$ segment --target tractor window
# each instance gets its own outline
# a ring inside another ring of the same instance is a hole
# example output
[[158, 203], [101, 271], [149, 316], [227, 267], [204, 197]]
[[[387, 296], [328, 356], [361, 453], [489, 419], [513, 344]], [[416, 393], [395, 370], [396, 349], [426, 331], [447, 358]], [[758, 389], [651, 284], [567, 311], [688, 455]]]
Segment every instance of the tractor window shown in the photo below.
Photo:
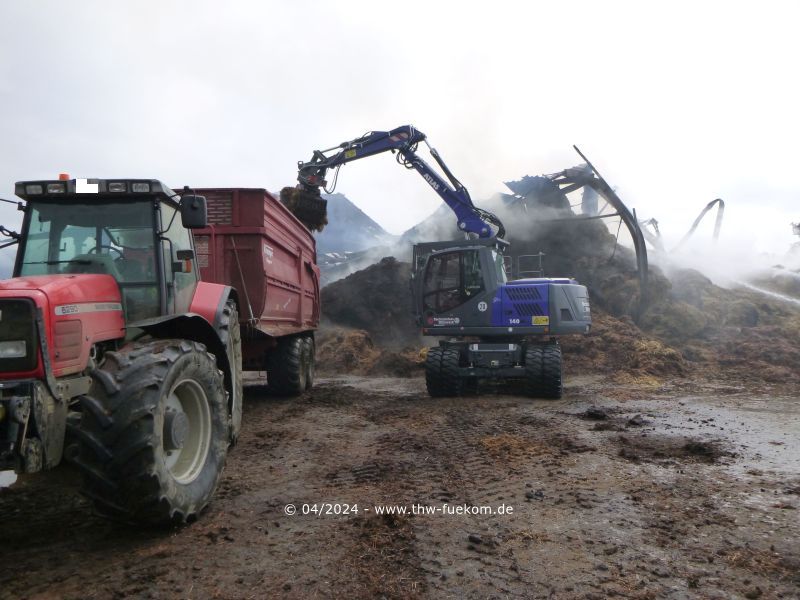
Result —
[[69, 203], [35, 203], [31, 205], [27, 231], [20, 249], [22, 258], [19, 276], [87, 273], [112, 275], [120, 287], [128, 320], [132, 321], [159, 315], [160, 308], [155, 257], [152, 202], [145, 200], [126, 200], [125, 202]]
[[423, 301], [424, 309], [439, 313], [446, 312], [454, 309], [484, 290], [484, 285], [480, 262], [480, 255], [478, 251], [472, 250], [449, 252], [434, 256], [429, 260], [425, 274], [423, 292]]
[[172, 306], [174, 300], [174, 312], [179, 313], [188, 312], [194, 293], [198, 279], [196, 271], [196, 264], [194, 260], [189, 261], [190, 270], [186, 270], [186, 262], [178, 260], [177, 251], [192, 249], [190, 233], [182, 224], [181, 217], [176, 208], [166, 203], [161, 203], [161, 226], [164, 231], [162, 235], [162, 248], [164, 264], [164, 271], [166, 275], [168, 299], [168, 306]]

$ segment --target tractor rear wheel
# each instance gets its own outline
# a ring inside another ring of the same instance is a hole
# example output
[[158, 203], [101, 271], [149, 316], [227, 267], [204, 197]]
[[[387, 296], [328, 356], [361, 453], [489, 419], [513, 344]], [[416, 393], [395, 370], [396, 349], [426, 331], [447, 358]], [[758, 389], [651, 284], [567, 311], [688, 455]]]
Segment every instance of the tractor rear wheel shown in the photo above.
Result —
[[537, 398], [558, 399], [562, 397], [562, 381], [563, 377], [561, 348], [557, 343], [545, 345], [535, 346], [529, 346], [525, 355], [525, 389], [526, 395]]
[[78, 448], [74, 461], [84, 472], [84, 490], [101, 514], [121, 521], [158, 525], [191, 522], [208, 504], [217, 486], [224, 467], [229, 439], [228, 409], [222, 373], [218, 369], [215, 358], [202, 344], [185, 340], [155, 340], [107, 353], [101, 366], [91, 372], [94, 382], [89, 394], [81, 398], [82, 416], [76, 431]]
[[267, 382], [268, 388], [272, 394], [283, 396], [297, 396], [306, 390], [308, 372], [306, 359], [307, 355], [305, 337], [297, 335], [295, 336], [279, 338], [277, 347], [270, 352], [267, 358]]

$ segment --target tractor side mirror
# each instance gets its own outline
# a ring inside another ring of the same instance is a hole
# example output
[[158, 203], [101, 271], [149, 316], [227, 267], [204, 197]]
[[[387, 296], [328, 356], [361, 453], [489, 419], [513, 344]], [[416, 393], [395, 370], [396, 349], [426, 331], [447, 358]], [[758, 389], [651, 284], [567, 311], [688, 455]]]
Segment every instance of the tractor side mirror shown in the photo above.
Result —
[[190, 194], [182, 195], [180, 209], [183, 228], [194, 229], [205, 228], [207, 225], [207, 205], [206, 198], [202, 196]]

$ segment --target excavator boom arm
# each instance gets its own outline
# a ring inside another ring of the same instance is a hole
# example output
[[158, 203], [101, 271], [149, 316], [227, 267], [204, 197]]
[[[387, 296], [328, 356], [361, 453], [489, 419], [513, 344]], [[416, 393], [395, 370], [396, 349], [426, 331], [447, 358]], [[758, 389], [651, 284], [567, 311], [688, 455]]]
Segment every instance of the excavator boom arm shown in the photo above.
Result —
[[[426, 135], [409, 124], [389, 131], [380, 131], [370, 132], [360, 137], [326, 150], [316, 150], [310, 162], [298, 162], [298, 180], [302, 189], [312, 193], [318, 193], [320, 187], [324, 188], [328, 184], [325, 179], [328, 169], [340, 167], [349, 162], [388, 151], [396, 153], [398, 162], [407, 168], [416, 170], [451, 209], [456, 214], [459, 230], [486, 238], [495, 235], [502, 238], [505, 232], [502, 224], [496, 216], [475, 206], [467, 190], [452, 174], [434, 148], [429, 147], [432, 156], [449, 180], [445, 179], [415, 152], [419, 143], [424, 141], [427, 145]], [[497, 229], [495, 234], [492, 225]]]

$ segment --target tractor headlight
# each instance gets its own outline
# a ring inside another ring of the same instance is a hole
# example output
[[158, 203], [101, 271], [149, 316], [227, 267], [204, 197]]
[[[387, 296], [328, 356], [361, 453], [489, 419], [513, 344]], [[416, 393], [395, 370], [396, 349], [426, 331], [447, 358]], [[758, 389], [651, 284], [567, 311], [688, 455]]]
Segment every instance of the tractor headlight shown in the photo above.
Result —
[[144, 182], [135, 182], [131, 184], [132, 192], [137, 193], [150, 193], [151, 189], [150, 187], [150, 183]]
[[44, 187], [40, 184], [29, 184], [25, 186], [25, 193], [29, 195], [33, 195], [42, 194]]
[[5, 359], [24, 358], [27, 354], [27, 345], [25, 340], [17, 340], [15, 341], [8, 341], [0, 342], [0, 359]]

